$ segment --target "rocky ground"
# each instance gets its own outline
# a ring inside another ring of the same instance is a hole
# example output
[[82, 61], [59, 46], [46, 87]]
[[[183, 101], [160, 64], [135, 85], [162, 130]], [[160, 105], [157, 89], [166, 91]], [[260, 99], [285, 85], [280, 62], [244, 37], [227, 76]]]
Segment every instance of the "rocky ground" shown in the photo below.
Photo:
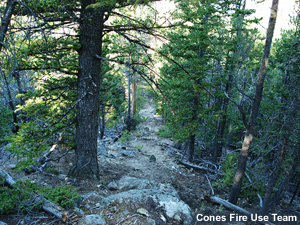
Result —
[[[63, 149], [57, 149], [50, 157], [56, 157], [64, 155], [59, 161], [52, 161], [47, 163], [46, 168], [54, 168], [59, 169], [60, 174], [51, 176], [40, 172], [30, 173], [12, 171], [16, 162], [13, 158], [2, 162], [2, 168], [8, 172], [17, 180], [24, 180], [29, 179], [43, 185], [54, 187], [70, 184], [75, 186], [82, 198], [77, 204], [75, 208], [69, 211], [69, 218], [65, 224], [137, 224], [144, 225], [159, 224], [202, 224], [195, 219], [198, 212], [206, 215], [217, 214], [223, 215], [230, 213], [222, 207], [204, 201], [204, 196], [211, 193], [210, 183], [218, 178], [213, 174], [206, 174], [188, 169], [177, 162], [181, 156], [170, 138], [162, 138], [157, 135], [158, 130], [163, 126], [162, 118], [155, 114], [154, 104], [150, 99], [140, 112], [140, 117], [146, 118], [128, 138], [121, 138], [114, 143], [115, 135], [107, 133], [106, 137], [98, 142], [99, 163], [101, 170], [101, 181], [95, 181], [80, 179], [72, 179], [67, 177], [68, 171], [72, 165], [74, 154], [70, 151], [67, 155]], [[64, 224], [48, 213], [40, 212], [24, 215], [0, 216], [0, 220], [8, 224]], [[203, 224], [218, 224], [205, 222]], [[227, 223], [231, 224], [244, 224], [242, 223]]]

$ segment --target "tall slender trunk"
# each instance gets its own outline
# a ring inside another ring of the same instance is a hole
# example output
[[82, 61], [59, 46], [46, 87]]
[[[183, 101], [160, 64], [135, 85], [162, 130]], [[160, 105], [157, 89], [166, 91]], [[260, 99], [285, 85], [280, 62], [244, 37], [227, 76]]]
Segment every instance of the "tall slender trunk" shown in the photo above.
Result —
[[6, 7], [1, 20], [0, 35], [0, 52], [1, 52], [3, 45], [4, 47], [4, 42], [5, 36], [8, 30], [8, 26], [9, 26], [12, 15], [17, 2], [16, 0], [7, 0], [7, 2]]
[[[195, 149], [195, 143], [196, 139], [195, 130], [193, 130], [192, 133], [189, 138], [188, 149], [187, 153], [187, 157], [188, 161], [192, 162], [193, 160], [194, 153]], [[196, 93], [194, 97], [193, 96], [192, 105], [192, 122], [197, 122], [197, 110], [199, 98], [199, 93]]]
[[192, 134], [189, 139], [188, 152], [187, 158], [189, 162], [193, 162], [193, 158], [195, 149], [195, 136], [196, 138], [195, 134]]
[[229, 197], [229, 202], [236, 204], [240, 193], [242, 182], [244, 175], [245, 170], [251, 144], [253, 140], [255, 128], [259, 111], [259, 109], [263, 93], [264, 82], [268, 64], [269, 57], [272, 41], [277, 16], [278, 4], [279, 0], [273, 0], [272, 5], [271, 14], [268, 27], [266, 40], [264, 48], [263, 56], [261, 64], [259, 76], [256, 85], [256, 90], [255, 97], [254, 101], [252, 105], [251, 114], [247, 127], [242, 148], [239, 155], [238, 164], [236, 172], [231, 190]]
[[[128, 75], [128, 114], [126, 120], [126, 129], [129, 131], [131, 131], [132, 120], [131, 115], [131, 79], [130, 70], [129, 68]], [[130, 63], [130, 56], [128, 60], [129, 62], [127, 63]]]
[[82, 0], [81, 3], [80, 26], [80, 36], [79, 40], [82, 48], [79, 51], [79, 64], [80, 70], [78, 76], [78, 95], [77, 114], [76, 135], [75, 140], [76, 144], [75, 155], [75, 162], [69, 174], [71, 176], [95, 179], [99, 179], [99, 169], [97, 157], [97, 145], [98, 123], [100, 103], [99, 99], [100, 91], [100, 84], [101, 60], [97, 59], [95, 55], [102, 56], [102, 40], [104, 20], [104, 12], [102, 8], [86, 7], [97, 2], [96, 0]]
[[[14, 71], [14, 74], [13, 75], [17, 83], [18, 89], [19, 94], [24, 94], [25, 92], [22, 87], [22, 83], [21, 83], [19, 71]], [[20, 97], [20, 104], [21, 106], [25, 105], [25, 99], [22, 97]]]
[[277, 164], [275, 169], [272, 174], [266, 190], [263, 202], [263, 204], [259, 212], [261, 215], [265, 215], [267, 212], [271, 204], [272, 200], [272, 196], [273, 190], [280, 174], [281, 170], [281, 166], [284, 159], [284, 155], [287, 143], [287, 137], [286, 137], [283, 144], [279, 160]]
[[[213, 160], [217, 161], [218, 157], [221, 157], [222, 153], [222, 149], [224, 142], [223, 140], [224, 136], [225, 129], [227, 121], [227, 115], [229, 102], [229, 98], [225, 97], [226, 98], [223, 98], [221, 105], [222, 103], [221, 109], [220, 120], [217, 127], [217, 136], [214, 144], [213, 153]], [[228, 94], [231, 90], [231, 85], [233, 77], [232, 73], [231, 72], [229, 75], [229, 78], [226, 84], [225, 91]]]
[[137, 97], [137, 79], [136, 72], [133, 72], [133, 87], [132, 102], [132, 111], [133, 117], [136, 113], [136, 109], [137, 101], [136, 103]]
[[2, 76], [5, 83], [7, 95], [8, 97], [8, 103], [12, 111], [12, 114], [14, 126], [12, 130], [13, 133], [17, 133], [19, 131], [20, 127], [18, 125], [18, 121], [19, 123], [18, 119], [17, 114], [15, 111], [16, 107], [15, 109], [15, 104], [14, 104], [11, 92], [7, 78], [4, 72], [5, 71], [1, 71]]
[[100, 134], [100, 139], [103, 139], [105, 130], [105, 107], [103, 103], [101, 105], [101, 110], [100, 108], [101, 112], [101, 118], [99, 118]]

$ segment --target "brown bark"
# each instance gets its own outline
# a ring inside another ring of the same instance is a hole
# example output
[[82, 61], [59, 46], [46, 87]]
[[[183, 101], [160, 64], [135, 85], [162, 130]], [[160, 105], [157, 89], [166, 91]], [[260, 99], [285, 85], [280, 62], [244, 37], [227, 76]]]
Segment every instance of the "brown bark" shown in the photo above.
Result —
[[236, 204], [240, 193], [242, 182], [244, 175], [245, 170], [251, 144], [253, 140], [255, 128], [259, 111], [259, 109], [263, 93], [263, 88], [265, 77], [267, 70], [268, 63], [272, 41], [274, 31], [276, 22], [277, 15], [278, 5], [279, 0], [273, 0], [272, 5], [271, 13], [264, 49], [263, 56], [261, 64], [259, 76], [256, 85], [256, 90], [255, 97], [254, 101], [252, 105], [251, 114], [247, 127], [241, 151], [239, 156], [237, 170], [235, 175], [233, 185], [229, 197], [229, 202]]
[[104, 11], [100, 8], [86, 7], [97, 2], [94, 0], [82, 0], [81, 3], [80, 30], [80, 36], [79, 40], [82, 48], [79, 51], [79, 64], [80, 70], [78, 76], [78, 99], [80, 99], [77, 106], [77, 113], [76, 136], [75, 162], [73, 167], [69, 174], [71, 176], [95, 179], [99, 179], [99, 169], [97, 157], [97, 145], [98, 123], [100, 103], [99, 99], [100, 91], [100, 82], [101, 60], [97, 59], [96, 55], [102, 56], [102, 35], [104, 20]]

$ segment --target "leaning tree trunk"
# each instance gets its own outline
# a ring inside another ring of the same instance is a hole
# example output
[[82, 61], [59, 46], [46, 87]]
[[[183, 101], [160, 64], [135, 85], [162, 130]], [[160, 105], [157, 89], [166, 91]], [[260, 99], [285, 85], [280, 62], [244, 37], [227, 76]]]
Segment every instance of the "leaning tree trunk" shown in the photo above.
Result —
[[99, 98], [100, 90], [100, 82], [101, 60], [97, 59], [95, 55], [102, 56], [102, 35], [104, 20], [104, 12], [102, 8], [94, 7], [86, 7], [97, 2], [96, 0], [82, 0], [81, 3], [80, 30], [80, 36], [79, 40], [82, 48], [79, 51], [79, 66], [80, 68], [78, 76], [78, 96], [77, 113], [76, 136], [75, 162], [72, 169], [69, 174], [70, 176], [97, 179], [99, 179], [99, 169], [97, 157], [97, 142], [99, 110], [100, 104]]
[[261, 64], [259, 76], [256, 85], [256, 89], [255, 98], [252, 106], [251, 115], [247, 127], [242, 148], [240, 152], [237, 169], [229, 197], [229, 202], [236, 204], [240, 193], [243, 178], [249, 153], [250, 146], [254, 136], [255, 126], [256, 126], [259, 109], [263, 93], [263, 88], [269, 57], [272, 41], [277, 16], [278, 4], [279, 0], [273, 0], [272, 5], [271, 14], [268, 27], [266, 41], [265, 43], [263, 56]]

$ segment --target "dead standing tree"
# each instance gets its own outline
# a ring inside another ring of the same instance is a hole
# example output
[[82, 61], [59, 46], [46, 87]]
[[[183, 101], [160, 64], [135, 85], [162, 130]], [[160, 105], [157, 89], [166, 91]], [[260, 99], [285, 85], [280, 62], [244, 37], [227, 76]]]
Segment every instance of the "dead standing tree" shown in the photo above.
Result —
[[261, 63], [259, 75], [256, 84], [256, 88], [255, 97], [252, 106], [249, 122], [245, 124], [246, 128], [245, 136], [238, 160], [238, 164], [236, 172], [231, 190], [229, 197], [229, 202], [235, 204], [236, 204], [239, 197], [240, 192], [245, 171], [249, 153], [249, 150], [254, 137], [255, 132], [255, 128], [257, 121], [260, 105], [262, 98], [263, 94], [264, 82], [267, 70], [271, 46], [276, 22], [278, 6], [279, 0], [273, 0], [271, 10], [271, 14], [267, 31], [267, 35], [265, 43], [263, 55]]

